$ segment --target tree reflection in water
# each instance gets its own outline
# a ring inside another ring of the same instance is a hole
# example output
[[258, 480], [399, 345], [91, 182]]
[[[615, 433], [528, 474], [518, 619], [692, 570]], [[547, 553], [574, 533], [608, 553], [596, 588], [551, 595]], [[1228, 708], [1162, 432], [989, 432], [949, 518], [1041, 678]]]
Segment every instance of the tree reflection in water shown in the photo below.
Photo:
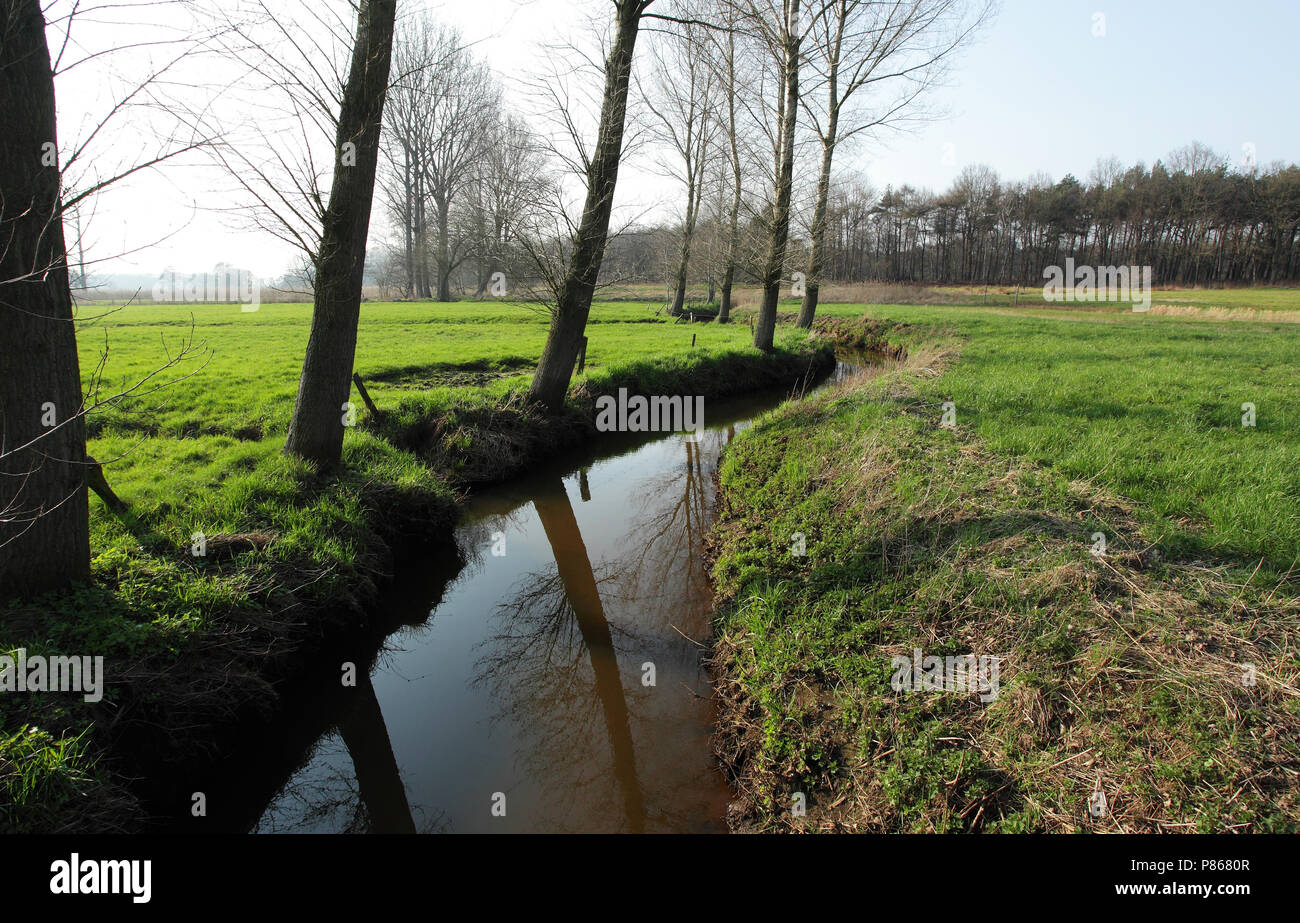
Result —
[[[322, 737], [310, 759], [330, 766], [325, 776], [295, 779], [280, 792], [273, 807], [260, 821], [256, 832], [300, 832], [321, 829], [345, 833], [408, 833], [445, 831], [447, 822], [439, 813], [417, 829], [369, 671], [359, 669], [354, 699], [339, 719], [336, 732]], [[344, 766], [345, 755], [351, 766]]]
[[[735, 428], [704, 433], [698, 442], [677, 438], [683, 463], [636, 489], [641, 499], [611, 560], [594, 567], [563, 482], [559, 477], [535, 490], [533, 504], [551, 549], [554, 564], [524, 577], [497, 612], [502, 628], [481, 645], [476, 683], [488, 684], [503, 707], [496, 720], [508, 720], [524, 738], [516, 754], [525, 771], [565, 797], [549, 811], [556, 816], [548, 829], [688, 829], [699, 823], [701, 806], [678, 796], [684, 767], [671, 747], [682, 742], [675, 732], [701, 702], [695, 687], [708, 688], [700, 673], [700, 648], [688, 639], [706, 634], [709, 590], [701, 545], [712, 511], [711, 478], [722, 448], [734, 434]], [[655, 663], [659, 686], [642, 687], [641, 668], [644, 662]], [[578, 473], [579, 495], [587, 501], [592, 495], [585, 468]], [[622, 651], [630, 672], [626, 685], [617, 659]], [[647, 779], [644, 767], [652, 761], [655, 767]], [[665, 767], [677, 776], [660, 777]], [[643, 739], [640, 755], [634, 737]]]
[[[500, 606], [506, 628], [488, 641], [489, 652], [478, 660], [478, 683], [490, 683], [532, 740], [523, 757], [535, 773], [544, 773], [580, 817], [576, 822], [585, 828], [590, 815], [620, 816], [619, 830], [643, 832], [646, 818], [643, 794], [638, 776], [627, 700], [610, 624], [600, 594], [600, 584], [610, 581], [596, 576], [562, 480], [557, 476], [552, 483], [539, 487], [533, 503], [555, 558], [553, 567], [524, 579], [522, 588]], [[621, 803], [613, 815], [601, 802], [615, 794], [604, 783], [611, 765], [608, 757], [599, 758], [606, 745], [612, 757], [612, 770]], [[595, 734], [595, 714], [601, 715], [604, 735]]]

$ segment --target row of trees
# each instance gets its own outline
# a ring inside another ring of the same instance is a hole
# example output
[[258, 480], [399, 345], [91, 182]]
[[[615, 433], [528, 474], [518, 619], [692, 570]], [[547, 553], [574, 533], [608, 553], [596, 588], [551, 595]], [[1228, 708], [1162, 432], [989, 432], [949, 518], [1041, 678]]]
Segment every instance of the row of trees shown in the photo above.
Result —
[[385, 285], [409, 298], [451, 299], [453, 278], [469, 269], [473, 294], [483, 295], [494, 272], [522, 261], [516, 236], [547, 207], [554, 195], [539, 142], [523, 119], [505, 109], [500, 83], [487, 66], [473, 57], [461, 34], [422, 14], [403, 20], [394, 43], [394, 79], [385, 109], [380, 182], [382, 204], [398, 238], [382, 267], [376, 267]]

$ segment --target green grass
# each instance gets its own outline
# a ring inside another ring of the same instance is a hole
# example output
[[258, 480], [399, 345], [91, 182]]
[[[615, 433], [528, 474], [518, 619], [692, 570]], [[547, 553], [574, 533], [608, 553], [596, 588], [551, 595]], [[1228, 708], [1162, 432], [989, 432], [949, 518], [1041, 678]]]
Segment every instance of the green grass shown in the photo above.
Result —
[[[1300, 555], [1299, 325], [1244, 311], [1300, 307], [1294, 291], [1200, 292], [1228, 316], [1136, 314], [1117, 308], [822, 305], [821, 317], [888, 319], [883, 329], [932, 362], [783, 412], [737, 441], [726, 460], [717, 578], [729, 605], [719, 647], [734, 754], [756, 824], [781, 825], [780, 801], [799, 785], [814, 797], [816, 823], [876, 829], [1080, 829], [1092, 775], [1121, 792], [1116, 822], [1142, 830], [1167, 820], [1207, 829], [1294, 827], [1293, 747], [1260, 729], [1293, 727], [1296, 662], [1281, 639], [1294, 636], [1294, 584], [1281, 581]], [[511, 470], [483, 467], [485, 457], [525, 462], [565, 428], [533, 417], [519, 399], [545, 340], [548, 317], [527, 305], [497, 303], [363, 304], [356, 367], [389, 421], [348, 432], [343, 476], [325, 478], [281, 453], [309, 328], [311, 306], [133, 306], [114, 312], [85, 307], [79, 337], [86, 380], [104, 357], [104, 392], [152, 373], [193, 329], [207, 357], [169, 371], [174, 383], [92, 417], [90, 448], [132, 513], [120, 520], [91, 498], [94, 585], [3, 610], [0, 649], [98, 654], [127, 676], [94, 708], [56, 696], [4, 700], [0, 768], [10, 829], [113, 829], [132, 811], [117, 782], [107, 724], [217, 724], [235, 708], [268, 698], [264, 681], [305, 638], [324, 631], [323, 612], [363, 605], [386, 569], [392, 528], [446, 529], [461, 485]], [[573, 383], [576, 402], [624, 384], [650, 391], [744, 389], [791, 375], [813, 355], [800, 332], [782, 328], [777, 358], [750, 348], [745, 308], [732, 326], [672, 324], [641, 301], [594, 305], [585, 373]], [[988, 710], [951, 697], [894, 701], [880, 652], [917, 643], [941, 653], [981, 649], [1008, 655], [1007, 697]], [[1228, 678], [1244, 657], [1260, 664], [1265, 700], [1227, 689], [1209, 700], [1195, 691]], [[196, 560], [188, 551], [192, 532], [261, 537], [257, 546]], [[1087, 551], [1092, 531], [1114, 534], [1111, 571]], [[805, 532], [810, 557], [793, 561], [787, 549], [793, 532]], [[825, 807], [843, 793], [864, 812], [842, 815]], [[943, 401], [956, 404], [957, 429], [937, 427]], [[1257, 405], [1256, 427], [1240, 427], [1242, 402]], [[183, 713], [174, 702], [209, 703]], [[1138, 554], [1156, 545], [1158, 564]]]
[[[1300, 371], [1300, 329], [1293, 324], [1229, 322], [1136, 314], [1046, 316], [1028, 313], [996, 313], [967, 308], [834, 306], [822, 313], [834, 316], [869, 316], [942, 328], [962, 339], [961, 358], [945, 376], [922, 387], [923, 396], [937, 405], [950, 399], [956, 406], [957, 418], [997, 454], [1018, 457], [1132, 499], [1155, 540], [1175, 554], [1223, 556], [1259, 561], [1270, 571], [1285, 572], [1300, 561]], [[1242, 427], [1242, 403], [1256, 405], [1255, 427]]]
[[[722, 707], [721, 752], [736, 781], [745, 824], [765, 829], [912, 831], [1066, 831], [1293, 830], [1300, 828], [1298, 659], [1293, 644], [1300, 617], [1296, 580], [1283, 577], [1297, 555], [1296, 506], [1300, 435], [1293, 407], [1300, 383], [1286, 361], [1300, 344], [1288, 325], [1201, 322], [1182, 318], [1020, 314], [945, 307], [888, 306], [865, 309], [912, 352], [903, 369], [778, 411], [731, 443], [723, 469], [714, 576], [725, 600], [714, 658]], [[890, 657], [919, 647], [928, 655], [986, 654], [1002, 657], [1001, 694], [991, 705], [958, 693], [899, 693], [889, 687]], [[1253, 399], [1262, 410], [1255, 430], [1240, 429], [1240, 401]], [[1098, 787], [1110, 801], [1106, 815], [1092, 817], [1087, 800]], [[940, 426], [944, 401], [957, 405], [957, 427]], [[809, 799], [806, 818], [790, 811], [796, 791]], [[1091, 553], [1096, 531], [1109, 537], [1104, 559]], [[1242, 685], [1244, 663], [1258, 669], [1258, 685]], [[794, 533], [805, 536], [806, 557], [791, 554]], [[827, 313], [851, 318], [864, 308], [834, 306]]]

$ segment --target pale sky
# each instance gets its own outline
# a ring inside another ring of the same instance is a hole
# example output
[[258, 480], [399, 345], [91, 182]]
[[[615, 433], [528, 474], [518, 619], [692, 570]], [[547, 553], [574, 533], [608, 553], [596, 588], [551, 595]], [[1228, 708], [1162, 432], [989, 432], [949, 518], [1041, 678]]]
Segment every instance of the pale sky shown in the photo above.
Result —
[[[1251, 144], [1259, 164], [1300, 161], [1300, 120], [1295, 119], [1294, 37], [1300, 33], [1300, 4], [1291, 0], [1239, 0], [1233, 4], [1189, 0], [1004, 0], [997, 19], [954, 65], [947, 86], [936, 91], [930, 103], [947, 115], [907, 134], [884, 135], [841, 159], [841, 168], [860, 170], [877, 189], [906, 183], [942, 190], [967, 164], [988, 163], [1005, 179], [1023, 179], [1034, 173], [1084, 178], [1098, 158], [1115, 154], [1126, 164], [1139, 160], [1149, 163], [1196, 139], [1238, 161]], [[289, 270], [294, 254], [287, 245], [238, 225], [213, 209], [231, 205], [219, 176], [191, 163], [176, 163], [133, 178], [100, 200], [87, 239], [96, 272], [157, 274], [167, 267], [186, 272], [210, 270], [218, 261], [238, 265], [268, 279]], [[460, 29], [505, 81], [507, 103], [526, 117], [532, 114], [518, 86], [548, 46], [581, 35], [590, 16], [608, 16], [607, 0], [399, 0], [399, 17], [421, 7]], [[65, 149], [126, 82], [109, 76], [108, 68], [130, 72], [165, 59], [166, 50], [145, 48], [82, 65], [57, 83], [61, 148]], [[122, 0], [111, 0], [110, 8], [73, 32], [78, 44], [89, 49], [145, 39], [167, 20]], [[625, 211], [671, 210], [673, 187], [639, 158], [621, 172], [619, 200]], [[95, 142], [96, 164], [102, 172], [149, 149], [144, 137], [129, 130]], [[371, 242], [384, 232], [382, 215], [376, 210]], [[148, 19], [115, 29], [109, 21]], [[817, 167], [811, 157], [802, 168], [810, 175]], [[288, 8], [301, 0], [274, 0]]]

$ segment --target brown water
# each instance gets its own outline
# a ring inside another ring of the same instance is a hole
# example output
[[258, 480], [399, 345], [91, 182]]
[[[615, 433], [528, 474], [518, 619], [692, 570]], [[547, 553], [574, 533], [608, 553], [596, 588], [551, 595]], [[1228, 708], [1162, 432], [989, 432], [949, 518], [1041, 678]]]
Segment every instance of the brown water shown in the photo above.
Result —
[[714, 715], [702, 660], [710, 631], [711, 597], [701, 543], [714, 512], [714, 474], [723, 448], [750, 419], [788, 396], [780, 392], [737, 403], [706, 405], [706, 431], [694, 442], [679, 433], [631, 443], [599, 457], [553, 464], [531, 476], [474, 496], [455, 539], [468, 563], [457, 574], [445, 549], [414, 569], [386, 599], [395, 629], [354, 688], [341, 688], [337, 662], [324, 671], [288, 737], [321, 733], [315, 741], [271, 743], [284, 751], [242, 780], [226, 779], [230, 801], [249, 800], [237, 825], [258, 832], [722, 832], [730, 793], [708, 745]]

